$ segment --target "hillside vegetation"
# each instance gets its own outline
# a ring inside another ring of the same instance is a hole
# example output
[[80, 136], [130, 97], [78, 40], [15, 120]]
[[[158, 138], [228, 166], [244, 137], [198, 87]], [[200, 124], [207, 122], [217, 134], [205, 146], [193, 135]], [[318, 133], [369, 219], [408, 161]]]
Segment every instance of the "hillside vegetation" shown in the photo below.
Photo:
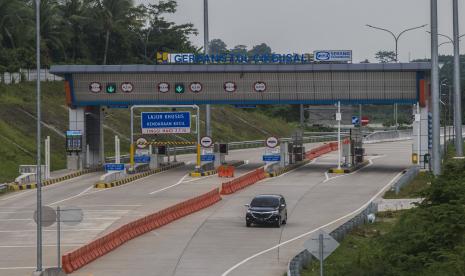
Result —
[[[18, 173], [18, 165], [23, 164], [35, 164], [36, 148], [36, 108], [35, 85], [31, 83], [22, 83], [14, 85], [0, 85], [0, 183], [14, 180]], [[215, 141], [224, 142], [264, 139], [268, 136], [289, 137], [294, 129], [294, 125], [277, 118], [271, 118], [258, 111], [247, 111], [228, 106], [220, 106], [214, 105], [212, 115], [213, 137]], [[52, 154], [51, 160], [52, 170], [63, 169], [66, 161], [64, 132], [68, 129], [68, 108], [65, 103], [64, 91], [62, 82], [45, 82], [42, 87], [42, 123], [43, 138], [51, 136]], [[114, 136], [118, 135], [121, 140], [121, 153], [127, 153], [129, 148], [130, 124], [130, 114], [128, 109], [108, 109], [105, 113], [105, 147], [106, 157], [114, 154]], [[195, 141], [195, 135], [163, 136], [152, 135], [149, 139], [160, 140]], [[201, 117], [201, 129], [204, 130], [203, 111]], [[139, 125], [136, 121], [135, 126]]]
[[[426, 199], [415, 208], [395, 214], [380, 214], [380, 219], [373, 225], [363, 226], [355, 230], [342, 242], [341, 246], [325, 262], [326, 275], [354, 275], [358, 276], [381, 275], [391, 276], [442, 275], [465, 275], [465, 160], [450, 160], [444, 163], [444, 174], [436, 178], [432, 179], [432, 183], [420, 195]], [[303, 275], [317, 275], [319, 265], [315, 262]]]

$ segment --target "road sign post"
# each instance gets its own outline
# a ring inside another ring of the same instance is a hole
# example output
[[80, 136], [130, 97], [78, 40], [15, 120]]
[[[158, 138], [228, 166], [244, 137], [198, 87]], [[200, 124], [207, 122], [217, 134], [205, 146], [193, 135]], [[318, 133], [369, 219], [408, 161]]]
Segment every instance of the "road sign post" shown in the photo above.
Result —
[[328, 234], [322, 230], [319, 230], [310, 237], [304, 244], [304, 246], [309, 252], [311, 254], [320, 261], [320, 275], [323, 276], [323, 269], [324, 261], [340, 244], [332, 237]]

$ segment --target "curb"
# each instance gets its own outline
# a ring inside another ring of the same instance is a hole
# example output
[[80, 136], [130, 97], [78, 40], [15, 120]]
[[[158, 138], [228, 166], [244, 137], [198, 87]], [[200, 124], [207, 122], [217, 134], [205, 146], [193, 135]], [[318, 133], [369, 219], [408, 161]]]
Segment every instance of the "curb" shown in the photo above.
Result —
[[[199, 173], [200, 172], [191, 172], [190, 171], [189, 176], [194, 177], [200, 177], [213, 175], [218, 173], [218, 170], [216, 169], [214, 170], [212, 170]], [[245, 164], [246, 163], [242, 160], [240, 161], [238, 161], [230, 164], [228, 162], [227, 165], [237, 167]]]
[[[63, 177], [54, 178], [42, 181], [42, 187], [51, 185], [60, 182], [74, 178], [78, 177], [82, 175], [86, 174], [103, 170], [103, 168], [99, 167], [98, 168], [88, 169], [83, 170], [79, 171], [66, 175], [62, 176]], [[13, 183], [9, 183], [8, 186], [9, 190], [15, 191], [31, 189], [35, 189], [37, 188], [37, 184], [36, 183], [24, 184], [20, 184], [20, 185]]]
[[191, 172], [189, 175], [192, 177], [197, 177], [208, 176], [213, 175], [217, 173], [217, 172], [216, 168], [215, 170], [207, 171], [201, 173], [195, 172]]
[[364, 161], [364, 162], [354, 167], [350, 168], [346, 168], [342, 169], [332, 168], [328, 170], [328, 173], [339, 174], [346, 174], [351, 173], [364, 167], [370, 163], [368, 161]]
[[102, 182], [94, 184], [94, 188], [103, 189], [112, 188], [126, 184], [144, 177], [158, 173], [171, 169], [183, 166], [186, 164], [183, 162], [179, 162], [181, 163], [177, 163], [159, 168], [147, 171], [137, 174], [118, 180], [107, 183], [102, 183]]
[[304, 160], [306, 161], [301, 161], [297, 163], [287, 166], [279, 170], [271, 172], [272, 173], [266, 173], [267, 177], [276, 177], [292, 170], [303, 166], [309, 163], [312, 160]]

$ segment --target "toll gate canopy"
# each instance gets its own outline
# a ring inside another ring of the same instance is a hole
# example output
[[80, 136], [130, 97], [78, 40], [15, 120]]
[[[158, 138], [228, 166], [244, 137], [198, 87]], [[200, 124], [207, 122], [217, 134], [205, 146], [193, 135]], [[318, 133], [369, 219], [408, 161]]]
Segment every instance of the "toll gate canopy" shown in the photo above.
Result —
[[429, 86], [431, 63], [411, 63], [367, 64], [325, 64], [279, 65], [258, 64], [250, 65], [98, 65], [64, 65], [52, 66], [50, 72], [64, 77], [67, 101], [70, 106], [119, 106], [142, 105], [198, 104], [305, 104], [318, 105], [333, 104], [339, 101], [343, 104], [415, 104], [423, 97]]

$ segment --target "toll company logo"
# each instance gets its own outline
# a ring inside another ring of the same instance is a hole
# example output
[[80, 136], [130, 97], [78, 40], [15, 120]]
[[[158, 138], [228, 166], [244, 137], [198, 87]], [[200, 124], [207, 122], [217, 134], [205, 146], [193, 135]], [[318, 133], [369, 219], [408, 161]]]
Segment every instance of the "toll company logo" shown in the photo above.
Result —
[[192, 82], [189, 86], [190, 91], [194, 93], [198, 93], [202, 91], [202, 87], [203, 88], [201, 83], [197, 82]]
[[100, 83], [96, 82], [93, 82], [89, 84], [89, 91], [94, 93], [98, 93], [102, 91], [102, 85]]
[[260, 82], [255, 82], [253, 86], [255, 92], [265, 92], [267, 87], [267, 86], [265, 82], [258, 81]]
[[126, 93], [130, 93], [132, 92], [134, 87], [132, 83], [128, 82], [125, 82], [121, 84], [121, 90]]
[[224, 90], [227, 92], [232, 93], [236, 91], [237, 89], [237, 85], [233, 82], [225, 82], [224, 85]]
[[318, 52], [316, 56], [316, 60], [324, 61], [326, 60], [330, 60], [331, 56], [329, 52]]
[[170, 88], [170, 87], [169, 83], [164, 82], [160, 82], [158, 85], [158, 91], [161, 93], [165, 93], [169, 92]]

